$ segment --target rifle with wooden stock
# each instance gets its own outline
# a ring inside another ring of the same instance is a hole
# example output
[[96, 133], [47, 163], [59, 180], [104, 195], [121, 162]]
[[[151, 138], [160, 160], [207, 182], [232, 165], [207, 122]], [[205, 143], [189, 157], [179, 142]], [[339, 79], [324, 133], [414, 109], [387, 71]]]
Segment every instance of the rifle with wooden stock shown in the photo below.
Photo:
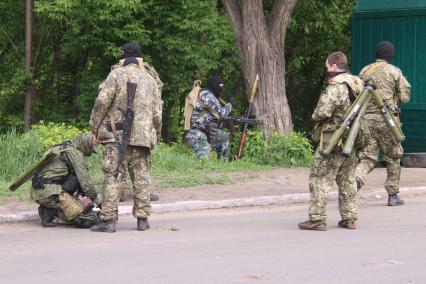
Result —
[[241, 124], [241, 134], [240, 138], [239, 145], [236, 157], [237, 159], [241, 159], [243, 154], [244, 147], [246, 143], [246, 138], [247, 130], [249, 123], [252, 106], [255, 97], [257, 93], [259, 77], [257, 74], [252, 88], [250, 97], [249, 101], [249, 105], [246, 114], [245, 118], [243, 119], [247, 120]]

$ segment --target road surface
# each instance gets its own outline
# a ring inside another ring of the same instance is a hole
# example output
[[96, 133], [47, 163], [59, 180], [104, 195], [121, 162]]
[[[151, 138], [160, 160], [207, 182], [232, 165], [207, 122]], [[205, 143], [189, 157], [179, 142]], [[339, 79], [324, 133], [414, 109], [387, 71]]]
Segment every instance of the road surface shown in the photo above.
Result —
[[166, 283], [340, 283], [426, 283], [426, 197], [406, 200], [407, 206], [393, 208], [385, 206], [383, 201], [367, 202], [359, 205], [360, 217], [357, 230], [353, 231], [337, 228], [339, 217], [335, 201], [328, 205], [328, 231], [322, 232], [297, 230], [297, 223], [307, 219], [307, 205], [280, 207], [266, 207], [163, 214], [151, 217], [151, 230], [144, 232], [135, 231], [135, 220], [130, 216], [121, 216], [116, 234], [97, 233], [65, 226], [53, 228], [41, 228], [37, 222], [0, 225], [0, 283]]

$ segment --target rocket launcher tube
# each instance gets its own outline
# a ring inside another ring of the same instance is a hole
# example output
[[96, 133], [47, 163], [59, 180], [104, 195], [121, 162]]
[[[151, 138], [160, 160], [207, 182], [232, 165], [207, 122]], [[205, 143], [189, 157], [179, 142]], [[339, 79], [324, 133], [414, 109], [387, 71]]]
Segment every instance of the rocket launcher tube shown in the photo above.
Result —
[[361, 121], [366, 111], [369, 101], [371, 97], [371, 94], [369, 94], [368, 98], [365, 102], [360, 111], [353, 122], [348, 135], [344, 144], [343, 149], [341, 154], [345, 157], [349, 157], [351, 155], [359, 130], [361, 126]]
[[394, 137], [398, 142], [402, 142], [405, 138], [404, 134], [399, 126], [395, 121], [392, 115], [389, 110], [389, 108], [387, 104], [383, 102], [383, 100], [378, 92], [374, 92], [372, 93], [372, 97], [374, 100], [376, 105], [380, 108], [381, 112], [384, 117], [386, 122], [390, 128]]
[[361, 108], [366, 102], [369, 97], [370, 93], [374, 90], [374, 86], [367, 83], [362, 93], [361, 93], [350, 107], [343, 121], [338, 127], [331, 137], [329, 142], [327, 146], [324, 150], [320, 151], [320, 153], [324, 158], [328, 158], [335, 147], [341, 138], [343, 137], [347, 130], [349, 130], [351, 126], [353, 121], [359, 112]]

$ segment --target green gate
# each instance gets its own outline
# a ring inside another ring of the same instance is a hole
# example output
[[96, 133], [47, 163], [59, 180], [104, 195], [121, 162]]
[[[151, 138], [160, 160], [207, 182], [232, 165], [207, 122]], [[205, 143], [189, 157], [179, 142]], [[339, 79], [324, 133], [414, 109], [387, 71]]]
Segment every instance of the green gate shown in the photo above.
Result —
[[400, 68], [412, 86], [411, 98], [409, 104], [402, 104], [402, 117], [403, 129], [406, 139], [403, 143], [405, 152], [426, 152], [426, 27], [426, 0], [358, 0], [353, 13], [352, 40], [352, 72], [357, 75], [362, 68], [375, 60], [375, 48], [378, 42], [385, 40], [391, 41], [395, 46], [395, 58], [391, 63]]

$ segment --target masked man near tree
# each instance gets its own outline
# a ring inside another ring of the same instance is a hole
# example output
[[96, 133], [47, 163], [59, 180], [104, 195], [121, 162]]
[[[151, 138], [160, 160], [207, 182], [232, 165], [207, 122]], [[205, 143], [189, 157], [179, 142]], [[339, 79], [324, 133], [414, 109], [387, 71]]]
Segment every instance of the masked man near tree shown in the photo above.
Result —
[[[93, 211], [92, 200], [95, 204], [100, 205], [102, 201], [101, 193], [97, 193], [91, 181], [89, 172], [84, 156], [90, 156], [95, 150], [91, 133], [80, 133], [74, 140], [61, 143], [50, 148], [44, 155], [51, 153], [56, 155], [47, 165], [38, 170], [32, 179], [31, 198], [40, 205], [38, 210], [41, 221], [41, 225], [45, 227], [53, 227], [57, 225], [52, 221], [57, 217], [62, 221], [68, 224], [72, 224], [77, 227], [88, 228], [98, 223], [98, 213]], [[79, 193], [86, 197], [83, 201], [78, 198]]]
[[218, 99], [220, 94], [224, 87], [224, 83], [221, 77], [217, 75], [212, 75], [208, 81], [207, 88], [201, 90], [192, 114], [191, 121], [191, 128], [185, 137], [188, 144], [194, 151], [198, 159], [209, 159], [211, 148], [215, 150], [217, 154], [217, 158], [226, 160], [229, 158], [230, 150], [230, 141], [229, 134], [221, 129], [219, 127], [220, 118], [224, 116], [228, 116], [232, 109], [232, 105], [229, 103], [222, 107]]
[[148, 219], [150, 212], [149, 183], [150, 153], [160, 136], [162, 122], [161, 118], [162, 110], [162, 101], [158, 86], [155, 80], [140, 63], [140, 46], [135, 43], [129, 43], [122, 46], [124, 61], [122, 66], [111, 70], [107, 78], [100, 86], [100, 90], [94, 105], [89, 123], [91, 128], [94, 140], [105, 145], [102, 167], [105, 179], [104, 187], [104, 201], [99, 224], [93, 227], [91, 231], [100, 232], [115, 232], [118, 218], [118, 204], [119, 198], [127, 171], [129, 172], [133, 187], [134, 197], [133, 216], [137, 219], [137, 230], [144, 231], [149, 229]]
[[327, 88], [320, 96], [319, 100], [312, 116], [313, 120], [317, 123], [316, 127], [320, 130], [320, 138], [319, 145], [315, 152], [309, 178], [310, 199], [309, 214], [309, 220], [298, 224], [300, 230], [313, 230], [326, 231], [326, 209], [328, 193], [331, 189], [335, 181], [338, 185], [339, 199], [339, 209], [342, 220], [338, 222], [338, 227], [349, 229], [356, 229], [357, 212], [356, 199], [356, 185], [354, 173], [356, 164], [356, 155], [354, 150], [352, 155], [346, 158], [341, 155], [341, 147], [337, 145], [328, 158], [321, 156], [320, 151], [327, 146], [329, 139], [346, 113], [355, 97], [359, 95], [363, 89], [363, 83], [361, 79], [356, 76], [350, 75], [346, 56], [341, 52], [334, 52], [328, 56], [326, 62], [327, 74], [329, 79]]
[[[364, 185], [367, 174], [373, 170], [376, 164], [378, 158], [379, 150], [383, 153], [383, 157], [386, 162], [387, 176], [385, 187], [388, 194], [388, 206], [395, 206], [403, 205], [405, 202], [398, 197], [400, 176], [400, 159], [403, 154], [403, 149], [401, 145], [393, 136], [392, 132], [380, 110], [373, 101], [370, 101], [366, 113], [365, 118], [369, 124], [370, 132], [367, 145], [358, 152], [359, 161], [355, 173], [358, 190]], [[402, 71], [388, 62], [394, 58], [394, 45], [386, 40], [378, 44], [376, 50], [376, 62], [365, 67], [360, 71], [360, 76], [364, 81], [371, 80], [376, 87], [376, 91], [388, 106], [396, 122], [399, 123], [400, 103], [405, 103], [409, 101], [411, 87], [409, 83], [403, 75]]]

